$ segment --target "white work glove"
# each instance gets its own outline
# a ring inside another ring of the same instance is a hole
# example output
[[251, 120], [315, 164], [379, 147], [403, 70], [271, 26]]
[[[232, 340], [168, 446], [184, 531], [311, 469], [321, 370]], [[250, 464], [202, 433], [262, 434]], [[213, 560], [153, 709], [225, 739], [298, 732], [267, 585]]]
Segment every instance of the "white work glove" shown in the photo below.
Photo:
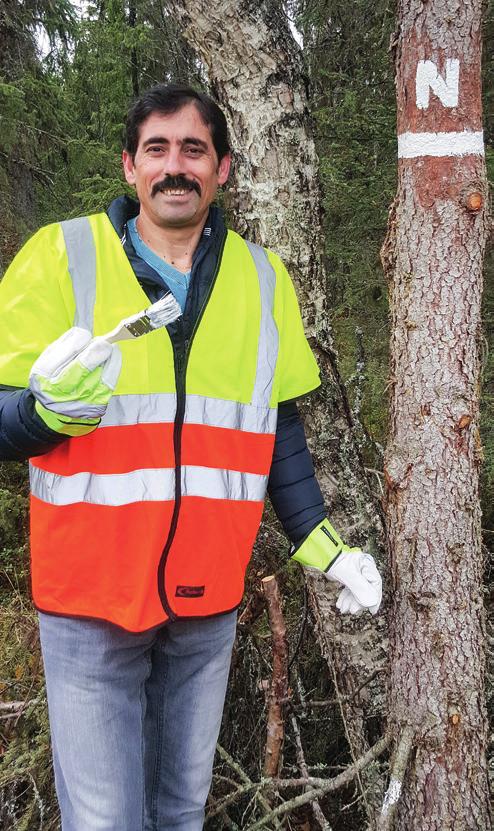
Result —
[[[93, 338], [90, 332], [79, 327], [73, 327], [46, 348], [35, 362], [30, 373], [29, 386], [36, 399], [36, 410], [48, 426], [59, 432], [77, 435], [97, 426], [106, 409], [109, 400], [115, 389], [121, 369], [122, 359], [119, 347], [100, 338]], [[71, 425], [77, 425], [84, 429], [74, 432], [66, 428]]]
[[327, 578], [344, 586], [337, 599], [336, 606], [340, 612], [354, 614], [367, 609], [373, 614], [377, 614], [382, 598], [382, 581], [372, 556], [364, 551], [342, 551], [334, 562], [325, 573]]
[[308, 536], [297, 546], [293, 545], [290, 553], [293, 559], [305, 566], [316, 568], [323, 572], [327, 578], [345, 586], [337, 599], [337, 607], [341, 613], [357, 613], [367, 608], [373, 614], [377, 614], [382, 598], [382, 581], [372, 556], [356, 548], [349, 548], [326, 517], [314, 527]]

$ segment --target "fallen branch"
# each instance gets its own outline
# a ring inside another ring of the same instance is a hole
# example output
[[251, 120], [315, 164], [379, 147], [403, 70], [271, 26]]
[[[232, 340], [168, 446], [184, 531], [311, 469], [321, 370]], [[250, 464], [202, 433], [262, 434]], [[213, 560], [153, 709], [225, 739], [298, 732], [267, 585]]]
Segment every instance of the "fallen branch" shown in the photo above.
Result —
[[[259, 802], [268, 812], [264, 818], [245, 829], [245, 831], [256, 831], [270, 822], [274, 823], [276, 828], [281, 828], [278, 817], [329, 793], [346, 786], [369, 764], [379, 758], [388, 747], [391, 742], [391, 735], [386, 734], [353, 764], [349, 766], [340, 774], [333, 778], [324, 778], [307, 776], [289, 779], [265, 778], [258, 782], [253, 782], [225, 749], [217, 744], [217, 751], [222, 758], [239, 776], [244, 784], [237, 789], [234, 793], [227, 796], [211, 808], [208, 812], [208, 819], [220, 813], [241, 796], [255, 790], [259, 791], [257, 798]], [[312, 789], [272, 809], [260, 792], [262, 789], [277, 790], [308, 786]]]
[[0, 702], [0, 720], [8, 720], [14, 717], [19, 717], [32, 705], [37, 704], [39, 699], [37, 698], [32, 700], [20, 701]]
[[264, 596], [258, 591], [253, 591], [244, 609], [238, 619], [238, 625], [246, 628], [253, 625], [263, 612], [265, 608], [266, 602]]
[[[310, 777], [303, 777], [288, 779], [274, 779], [273, 783], [280, 789], [299, 786], [311, 785], [318, 789], [323, 789], [325, 793], [333, 792], [348, 784], [368, 765], [379, 757], [388, 747], [391, 742], [391, 736], [385, 734], [382, 738], [377, 741], [369, 750], [337, 776], [332, 778]], [[264, 783], [269, 780], [263, 780]]]
[[404, 777], [413, 745], [415, 731], [412, 727], [406, 726], [402, 733], [396, 751], [391, 770], [390, 781], [385, 796], [379, 820], [379, 831], [391, 831], [402, 787]]
[[228, 815], [224, 809], [221, 813], [221, 817], [223, 822], [224, 827], [229, 829], [232, 831], [240, 831], [240, 827], [235, 823], [231, 819]]
[[[339, 688], [338, 679], [335, 665], [332, 660], [329, 665], [333, 678], [334, 688], [338, 702], [342, 721], [349, 749], [353, 764], [355, 765], [358, 759], [363, 757], [367, 752], [367, 741], [360, 732], [356, 730], [354, 718], [350, 724], [347, 716], [349, 712], [346, 707], [345, 697], [341, 692]], [[367, 790], [364, 786], [359, 768], [356, 772], [357, 785], [361, 795], [365, 808], [366, 817], [370, 830], [375, 831], [374, 815], [378, 809], [378, 805], [371, 806], [367, 798]], [[374, 791], [376, 779], [375, 774], [371, 769], [367, 778], [367, 785], [370, 785]], [[359, 750], [357, 751], [354, 745], [354, 740], [359, 746]]]
[[281, 816], [314, 800], [349, 784], [368, 765], [379, 757], [387, 748], [391, 742], [391, 736], [387, 733], [353, 764], [340, 774], [332, 779], [324, 779], [313, 777], [285, 780], [262, 780], [261, 786], [275, 787], [279, 789], [310, 785], [314, 786], [311, 790], [283, 803], [275, 808], [261, 820], [248, 827], [245, 831], [256, 831]]
[[305, 701], [303, 705], [292, 704], [293, 709], [298, 711], [303, 709], [304, 711], [311, 708], [325, 708], [349, 701], [356, 697], [360, 691], [364, 688], [378, 675], [388, 670], [384, 667], [376, 670], [353, 691], [349, 694], [341, 695], [337, 698], [322, 700]]
[[[309, 773], [301, 740], [300, 732], [297, 720], [295, 714], [292, 713], [291, 718], [292, 729], [294, 734], [297, 761], [300, 769], [304, 777], [309, 777]], [[311, 807], [314, 818], [321, 831], [332, 831], [329, 823], [323, 813], [318, 800], [316, 799], [311, 803]]]
[[275, 777], [278, 771], [280, 755], [284, 737], [283, 701], [287, 699], [288, 689], [288, 649], [286, 635], [286, 628], [281, 607], [281, 601], [276, 577], [272, 575], [262, 579], [262, 586], [267, 605], [270, 627], [272, 635], [273, 664], [272, 677], [269, 694], [269, 702], [267, 726], [267, 734], [264, 767], [264, 774], [268, 777]]
[[25, 701], [17, 701], [1, 702], [0, 700], [0, 712], [6, 712], [12, 714], [16, 714], [27, 706], [31, 702]]
[[[243, 794], [251, 790], [256, 789], [260, 790], [260, 783], [254, 783], [242, 768], [221, 745], [217, 744], [216, 749], [220, 756], [239, 777], [244, 784], [244, 787], [239, 787], [235, 793], [227, 796], [208, 811], [208, 819], [218, 814], [222, 814], [228, 805], [236, 801]], [[262, 808], [267, 812], [271, 812], [271, 806], [262, 793], [257, 793], [257, 799]], [[274, 824], [276, 829], [283, 828], [277, 819]]]

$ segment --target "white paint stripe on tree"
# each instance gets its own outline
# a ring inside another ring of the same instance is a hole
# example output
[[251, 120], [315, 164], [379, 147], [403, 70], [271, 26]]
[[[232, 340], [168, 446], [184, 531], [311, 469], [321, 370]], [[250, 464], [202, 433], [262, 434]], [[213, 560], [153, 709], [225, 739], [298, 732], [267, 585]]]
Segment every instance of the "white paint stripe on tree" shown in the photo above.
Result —
[[476, 132], [466, 130], [462, 132], [435, 132], [420, 133], [406, 132], [398, 136], [398, 158], [415, 158], [424, 156], [443, 157], [473, 155], [484, 155], [483, 131]]

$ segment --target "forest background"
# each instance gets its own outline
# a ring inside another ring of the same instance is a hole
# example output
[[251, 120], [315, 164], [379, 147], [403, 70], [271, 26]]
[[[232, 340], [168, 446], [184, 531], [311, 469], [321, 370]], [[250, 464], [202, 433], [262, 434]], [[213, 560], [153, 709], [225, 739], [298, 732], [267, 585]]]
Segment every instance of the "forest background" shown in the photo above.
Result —
[[[23, 241], [42, 224], [105, 209], [113, 198], [127, 191], [119, 169], [124, 114], [132, 95], [160, 80], [185, 81], [207, 90], [207, 77], [163, 0], [101, 0], [77, 5], [66, 0], [0, 0], [0, 274], [4, 271]], [[387, 288], [378, 254], [385, 235], [389, 207], [396, 192], [396, 112], [393, 59], [388, 46], [395, 27], [395, 7], [387, 1], [292, 0], [283, 8], [300, 34], [318, 155], [325, 213], [325, 251], [329, 304], [342, 375], [348, 391], [364, 459], [379, 493], [387, 420], [388, 348], [389, 337]], [[21, 703], [22, 708], [0, 711], [0, 783], [4, 796], [0, 810], [0, 828], [29, 831], [59, 827], [53, 794], [45, 704], [35, 618], [28, 599], [27, 480], [25, 464], [0, 465], [0, 700]], [[252, 778], [258, 778], [265, 739], [265, 679], [270, 676], [270, 642], [266, 620], [261, 617], [254, 628], [239, 634], [221, 740], [222, 744]], [[494, 547], [494, 261], [491, 249], [485, 263], [482, 435], [484, 450], [481, 493], [486, 564], [485, 585], [488, 614], [494, 615], [489, 553]], [[296, 677], [313, 698], [332, 701], [334, 691], [326, 663], [321, 660], [310, 625], [301, 630], [304, 590], [298, 570], [289, 568], [281, 574], [292, 652], [297, 650]], [[303, 720], [302, 736], [310, 771], [338, 770], [350, 760], [337, 708], [329, 708]], [[483, 81], [485, 133], [489, 179], [494, 177], [494, 0], [485, 4]], [[334, 831], [360, 829], [360, 793], [352, 787], [323, 802]], [[267, 547], [261, 539], [251, 572], [251, 584], [281, 565], [288, 546], [274, 532]], [[247, 797], [230, 812], [233, 821], [246, 828], [252, 808]], [[294, 742], [286, 737], [284, 773], [296, 774]], [[214, 796], [222, 795], [222, 776], [230, 775], [222, 758], [215, 769]], [[487, 690], [489, 712], [494, 710], [494, 668], [491, 662]], [[294, 812], [291, 827], [304, 828], [305, 812]], [[224, 827], [225, 819], [212, 819], [209, 827]], [[266, 528], [277, 527], [268, 510]]]

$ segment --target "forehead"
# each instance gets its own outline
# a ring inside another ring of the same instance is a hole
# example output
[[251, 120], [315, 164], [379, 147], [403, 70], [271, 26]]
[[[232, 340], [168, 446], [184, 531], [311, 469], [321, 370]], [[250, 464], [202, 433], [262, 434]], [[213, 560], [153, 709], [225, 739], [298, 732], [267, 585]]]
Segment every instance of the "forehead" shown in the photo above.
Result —
[[209, 125], [204, 123], [200, 114], [194, 104], [189, 103], [173, 114], [152, 113], [139, 127], [139, 145], [151, 137], [161, 137], [169, 141], [180, 141], [186, 138], [194, 137], [212, 145], [212, 137]]

